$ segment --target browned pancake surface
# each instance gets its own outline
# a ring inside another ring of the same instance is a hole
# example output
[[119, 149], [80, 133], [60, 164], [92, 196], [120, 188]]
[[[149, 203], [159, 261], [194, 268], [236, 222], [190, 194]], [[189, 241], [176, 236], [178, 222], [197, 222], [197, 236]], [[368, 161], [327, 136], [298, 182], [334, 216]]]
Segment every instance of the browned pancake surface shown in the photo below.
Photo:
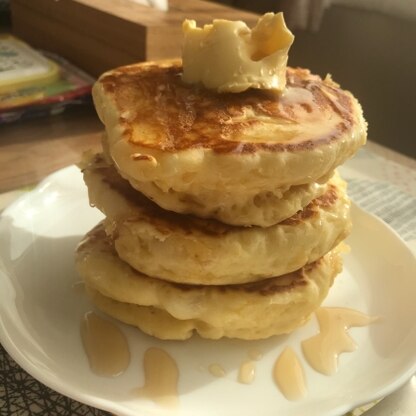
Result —
[[[318, 268], [323, 259], [321, 258], [316, 261], [308, 264], [294, 272], [275, 277], [270, 277], [260, 281], [241, 284], [209, 285], [209, 290], [222, 292], [225, 293], [229, 291], [236, 293], [239, 291], [249, 293], [256, 293], [263, 296], [271, 296], [275, 293], [285, 292], [294, 290], [308, 283], [309, 275], [313, 269]], [[103, 222], [102, 222], [88, 232], [78, 246], [77, 252], [82, 253], [88, 253], [95, 250], [99, 247], [101, 252], [116, 259], [118, 256], [114, 248], [113, 238], [105, 233]], [[162, 279], [146, 276], [140, 272], [141, 276], [158, 281], [162, 284], [170, 285], [178, 290], [187, 292], [194, 291], [207, 290], [207, 286], [194, 284], [186, 284], [171, 282], [167, 282]], [[128, 265], [125, 266], [131, 269], [133, 273], [139, 273]]]
[[[140, 146], [174, 152], [191, 148], [211, 149], [217, 152], [226, 153], [236, 152], [251, 153], [261, 149], [272, 151], [311, 149], [320, 143], [328, 143], [352, 131], [355, 123], [353, 97], [330, 80], [324, 80], [304, 69], [287, 68], [287, 93], [281, 96], [264, 90], [251, 89], [241, 93], [227, 93], [219, 94], [200, 87], [183, 84], [181, 77], [182, 68], [179, 60], [164, 64], [156, 63], [136, 64], [116, 69], [102, 76], [99, 80], [106, 94], [114, 100], [119, 116], [119, 124], [123, 132], [123, 139]], [[247, 140], [242, 139], [247, 131], [251, 131], [262, 124], [274, 121], [281, 124], [291, 126], [301, 125], [307, 119], [316, 124], [328, 123], [329, 129], [317, 129], [316, 135], [309, 136], [303, 132], [299, 133], [299, 137], [291, 130], [284, 138]], [[293, 91], [296, 91], [297, 99], [290, 98]], [[334, 116], [338, 121], [333, 123]], [[302, 91], [307, 93], [298, 95]]]

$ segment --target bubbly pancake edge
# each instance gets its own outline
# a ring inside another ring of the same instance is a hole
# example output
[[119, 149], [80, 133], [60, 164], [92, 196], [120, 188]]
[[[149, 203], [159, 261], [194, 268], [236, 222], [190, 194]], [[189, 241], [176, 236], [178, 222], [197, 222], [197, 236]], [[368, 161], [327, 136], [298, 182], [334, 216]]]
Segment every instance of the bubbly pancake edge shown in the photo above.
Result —
[[100, 209], [106, 216], [106, 232], [114, 237], [117, 251], [122, 259], [138, 270], [148, 275], [162, 278], [180, 283], [209, 284], [232, 284], [260, 280], [265, 277], [280, 275], [293, 271], [317, 259], [330, 250], [350, 233], [349, 201], [345, 193], [343, 181], [334, 179], [328, 186], [327, 192], [313, 201], [300, 212], [280, 223], [268, 228], [252, 227], [238, 227], [224, 224], [215, 220], [203, 219], [188, 215], [183, 215], [163, 210], [136, 191], [111, 168], [104, 167], [100, 169], [84, 170], [84, 178], [88, 188], [90, 203]]

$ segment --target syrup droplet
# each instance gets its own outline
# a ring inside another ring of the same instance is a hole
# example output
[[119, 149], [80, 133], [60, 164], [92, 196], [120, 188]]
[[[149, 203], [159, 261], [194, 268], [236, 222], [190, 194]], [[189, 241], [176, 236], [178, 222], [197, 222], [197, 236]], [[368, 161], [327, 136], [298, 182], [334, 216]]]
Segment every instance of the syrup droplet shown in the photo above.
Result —
[[81, 324], [81, 336], [84, 348], [86, 352], [92, 371], [98, 375], [113, 377], [119, 375], [125, 371], [129, 365], [130, 361], [130, 353], [126, 337], [117, 326], [110, 321], [102, 318], [93, 312], [89, 312], [85, 314]]
[[255, 348], [248, 350], [248, 354], [249, 358], [255, 361], [259, 361], [263, 356], [263, 353], [259, 350]]
[[276, 361], [273, 371], [273, 375], [275, 382], [284, 396], [289, 400], [293, 401], [298, 400], [305, 396], [307, 392], [305, 377], [302, 365], [301, 365], [295, 352], [290, 347], [286, 347]]
[[311, 367], [317, 371], [325, 375], [330, 375], [335, 374], [338, 370], [338, 357], [340, 353], [356, 351], [357, 345], [347, 332], [350, 327], [363, 326], [370, 324], [378, 319], [378, 317], [372, 317], [351, 309], [345, 308], [319, 308], [316, 312], [316, 316], [318, 320], [320, 332], [316, 335], [301, 342], [302, 348], [304, 356]]
[[250, 384], [254, 381], [255, 373], [255, 362], [251, 360], [246, 360], [248, 361], [245, 361], [240, 365], [238, 377], [238, 382], [242, 383], [243, 384]]
[[226, 373], [222, 366], [216, 363], [215, 363], [208, 365], [208, 369], [211, 374], [216, 377], [225, 377]]
[[139, 388], [137, 392], [139, 397], [147, 398], [164, 407], [169, 408], [177, 408], [179, 403], [177, 387], [179, 376], [179, 371], [176, 362], [167, 352], [162, 349], [153, 347], [146, 350], [144, 357], [144, 368], [145, 382], [143, 387]]

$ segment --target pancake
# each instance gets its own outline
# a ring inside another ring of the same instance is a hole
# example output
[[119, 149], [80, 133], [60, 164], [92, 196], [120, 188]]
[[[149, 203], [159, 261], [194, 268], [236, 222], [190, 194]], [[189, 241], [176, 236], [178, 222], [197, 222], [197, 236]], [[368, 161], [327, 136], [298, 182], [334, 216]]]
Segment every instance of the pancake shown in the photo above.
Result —
[[324, 80], [305, 69], [287, 68], [287, 88], [282, 96], [266, 90], [251, 89], [240, 93], [216, 93], [206, 89], [183, 83], [181, 77], [182, 69], [180, 60], [140, 63], [118, 68], [103, 74], [93, 87], [94, 102], [99, 116], [106, 128], [108, 152], [119, 172], [137, 189], [144, 189], [141, 183], [152, 183], [163, 192], [175, 192], [193, 195], [211, 205], [209, 198], [211, 193], [214, 201], [223, 194], [238, 196], [244, 194], [253, 195], [289, 186], [313, 183], [326, 176], [347, 159], [366, 141], [366, 125], [359, 102], [348, 92], [343, 90], [328, 77]]
[[[322, 195], [327, 188], [326, 183], [333, 174], [332, 171], [329, 177], [322, 178], [318, 181], [303, 185], [282, 187], [252, 195], [245, 193], [240, 194], [214, 193], [193, 195], [182, 192], [176, 192], [172, 190], [164, 192], [154, 182], [135, 182], [135, 188], [162, 208], [171, 211], [184, 214], [191, 214], [203, 218], [212, 218], [230, 225], [268, 227], [286, 219], [302, 209], [314, 199]], [[101, 158], [109, 164], [113, 164], [106, 148], [101, 155], [94, 156], [96, 163], [100, 164]], [[94, 164], [94, 159], [89, 154], [84, 161], [85, 166]], [[104, 147], [107, 141], [103, 140]]]
[[239, 227], [227, 225], [214, 220], [202, 219], [188, 215], [182, 215], [163, 210], [131, 187], [128, 182], [122, 179], [115, 169], [98, 157], [84, 169], [84, 179], [88, 188], [90, 203], [102, 211], [106, 216], [106, 232], [114, 237], [116, 250], [120, 258], [142, 273], [174, 282], [191, 284], [220, 285], [242, 283], [260, 280], [266, 277], [277, 276], [294, 271], [318, 259], [333, 248], [348, 235], [350, 228], [349, 208], [350, 204], [345, 192], [345, 184], [339, 177], [335, 177], [328, 183], [326, 192], [320, 197], [315, 199], [302, 210], [283, 222], [267, 228], [255, 227]]
[[166, 193], [153, 182], [134, 182], [134, 187], [164, 209], [184, 214], [192, 214], [202, 218], [213, 218], [227, 224], [241, 226], [253, 226], [268, 227], [278, 223], [290, 217], [310, 203], [314, 199], [322, 195], [327, 188], [326, 183], [327, 177], [315, 182], [302, 185], [282, 187], [258, 193], [251, 195], [247, 193], [238, 194], [234, 193], [200, 192], [194, 195], [184, 192], [178, 192], [171, 190]]
[[97, 307], [110, 315], [127, 323], [137, 326], [145, 332], [163, 339], [185, 339], [190, 337], [194, 331], [203, 337], [216, 339], [222, 337], [249, 339], [257, 339], [290, 332], [306, 322], [311, 313], [321, 304], [333, 282], [334, 278], [342, 269], [342, 263], [339, 247], [320, 259], [292, 273], [258, 282], [239, 285], [215, 286], [186, 285], [166, 282], [160, 279], [148, 277], [136, 271], [120, 259], [114, 249], [113, 242], [105, 233], [103, 224], [100, 224], [87, 235], [78, 247], [76, 262], [78, 272], [82, 276]]

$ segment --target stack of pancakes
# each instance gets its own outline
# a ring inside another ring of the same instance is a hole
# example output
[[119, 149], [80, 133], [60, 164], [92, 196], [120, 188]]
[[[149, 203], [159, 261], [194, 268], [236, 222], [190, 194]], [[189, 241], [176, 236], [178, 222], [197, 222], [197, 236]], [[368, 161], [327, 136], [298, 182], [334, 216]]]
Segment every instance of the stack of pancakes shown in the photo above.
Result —
[[183, 83], [181, 77], [182, 67], [178, 60], [128, 65], [105, 73], [94, 86], [93, 93], [97, 111], [106, 128], [102, 154], [90, 156], [83, 166], [84, 178], [89, 191], [90, 203], [105, 213], [106, 219], [87, 234], [77, 251], [77, 268], [94, 303], [101, 310], [150, 334], [163, 339], [187, 339], [194, 331], [207, 338], [229, 337], [247, 339], [257, 339], [290, 332], [304, 323], [325, 298], [336, 276], [342, 269], [341, 244], [350, 231], [349, 204], [344, 183], [335, 171], [336, 167], [353, 155], [366, 139], [366, 124], [358, 101], [329, 78], [323, 80], [306, 70], [287, 68], [287, 89], [283, 95], [253, 89], [240, 93], [219, 93]]

